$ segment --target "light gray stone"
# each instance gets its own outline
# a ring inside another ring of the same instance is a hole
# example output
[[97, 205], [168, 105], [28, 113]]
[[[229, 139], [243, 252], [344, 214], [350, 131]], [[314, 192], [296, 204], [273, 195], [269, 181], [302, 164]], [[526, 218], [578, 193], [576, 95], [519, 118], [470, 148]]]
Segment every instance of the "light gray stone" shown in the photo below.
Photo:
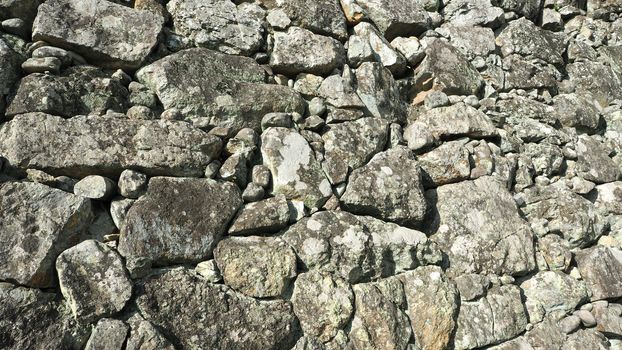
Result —
[[579, 270], [588, 287], [592, 291], [591, 300], [597, 300], [615, 298], [621, 297], [622, 291], [622, 257], [622, 253], [619, 249], [596, 246], [595, 247], [579, 251], [575, 256]]
[[263, 235], [277, 232], [287, 226], [290, 217], [289, 208], [287, 201], [283, 195], [277, 195], [277, 196], [245, 205], [239, 210], [228, 231], [229, 235]]
[[58, 255], [66, 249], [79, 242], [80, 236], [85, 232], [93, 217], [90, 200], [56, 189], [51, 188], [41, 184], [29, 183], [6, 182], [0, 185], [0, 239], [3, 243], [0, 249], [0, 256], [4, 262], [0, 268], [0, 279], [36, 288], [48, 288], [54, 286], [55, 282], [54, 263]]
[[389, 0], [358, 0], [357, 3], [367, 14], [387, 40], [392, 40], [398, 36], [404, 36], [419, 35], [431, 27], [431, 19], [423, 6], [417, 1]]
[[137, 10], [104, 0], [54, 0], [47, 1], [39, 7], [37, 16], [33, 25], [33, 40], [42, 40], [59, 47], [75, 51], [92, 62], [108, 68], [120, 68], [137, 69], [156, 45], [158, 37], [162, 27], [162, 18], [148, 11]]
[[106, 200], [115, 194], [117, 188], [114, 181], [106, 177], [95, 175], [90, 175], [77, 182], [74, 187], [74, 194], [87, 198], [98, 200]]
[[56, 267], [59, 279], [60, 289], [75, 318], [85, 322], [92, 322], [102, 317], [109, 316], [121, 311], [132, 295], [132, 284], [120, 256], [105, 244], [92, 240], [87, 240], [63, 252], [56, 260]]
[[98, 321], [93, 330], [85, 347], [85, 350], [117, 350], [122, 348], [124, 344], [130, 328], [122, 321], [113, 319], [103, 318]]
[[121, 235], [119, 241], [119, 252], [127, 259], [146, 259], [157, 265], [164, 265], [178, 263], [196, 263], [211, 258], [213, 249], [226, 231], [228, 224], [242, 204], [239, 190], [234, 184], [207, 179], [178, 178], [155, 177], [151, 179], [147, 193], [132, 205], [121, 228]]

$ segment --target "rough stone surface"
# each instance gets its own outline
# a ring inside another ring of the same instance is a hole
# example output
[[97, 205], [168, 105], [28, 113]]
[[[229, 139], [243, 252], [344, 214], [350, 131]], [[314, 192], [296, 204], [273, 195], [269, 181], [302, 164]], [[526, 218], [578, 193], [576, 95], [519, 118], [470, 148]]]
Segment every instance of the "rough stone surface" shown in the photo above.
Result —
[[41, 112], [66, 117], [71, 117], [82, 114], [103, 114], [109, 109], [121, 112], [126, 108], [128, 91], [118, 81], [110, 79], [111, 75], [104, 71], [95, 67], [85, 66], [67, 68], [60, 76], [37, 73], [28, 75], [21, 80], [16, 92], [9, 102], [6, 113], [9, 116], [33, 112]]
[[292, 27], [285, 32], [277, 32], [274, 36], [274, 47], [270, 57], [270, 65], [274, 71], [280, 73], [288, 75], [295, 75], [299, 73], [309, 73], [319, 75], [328, 75], [333, 69], [338, 68], [345, 62], [345, 51], [341, 43], [335, 39], [315, 34], [308, 30], [296, 27]]
[[[131, 120], [109, 117], [81, 116], [65, 120], [59, 117], [43, 114], [35, 113], [18, 116], [0, 127], [0, 152], [9, 162], [13, 166], [23, 169], [32, 168], [42, 170], [50, 174], [80, 177], [88, 174], [113, 175], [119, 174], [126, 168], [133, 168], [151, 175], [174, 175], [178, 176], [202, 174], [206, 165], [218, 155], [222, 146], [219, 139], [185, 123], [168, 121], [153, 121]], [[52, 142], [55, 147], [47, 147]]]
[[32, 287], [43, 288], [52, 287], [55, 283], [54, 263], [60, 253], [78, 242], [81, 234], [85, 232], [92, 218], [91, 201], [38, 183], [27, 183], [7, 182], [0, 185], [0, 239], [3, 243], [0, 249], [0, 256], [3, 262], [0, 268], [0, 279]]
[[287, 199], [300, 201], [310, 208], [320, 208], [331, 194], [331, 187], [322, 170], [320, 164], [316, 159], [312, 149], [305, 138], [292, 129], [280, 128], [269, 128], [262, 135], [262, 141], [261, 152], [264, 159], [264, 164], [271, 170], [274, 193], [285, 195]]
[[456, 324], [455, 349], [466, 349], [477, 348], [511, 339], [524, 331], [528, 321], [521, 299], [520, 289], [512, 285], [490, 288], [486, 296], [473, 302], [462, 302]]
[[123, 321], [112, 319], [108, 319], [104, 318], [99, 320], [93, 330], [85, 347], [85, 350], [95, 350], [99, 349], [104, 350], [113, 350], [122, 348], [129, 330], [129, 328]]
[[617, 249], [598, 246], [581, 251], [575, 256], [580, 272], [592, 294], [591, 299], [596, 300], [614, 298], [619, 298], [622, 290], [620, 287], [622, 271], [622, 252]]
[[331, 277], [330, 275], [317, 272], [308, 272], [297, 277], [292, 297], [292, 301], [294, 312], [300, 321], [302, 329], [304, 332], [317, 337], [323, 342], [327, 342], [336, 336], [338, 330], [346, 325], [347, 322], [350, 318], [354, 308], [353, 303], [354, 296], [351, 289], [345, 280]]
[[202, 48], [196, 48], [181, 51], [166, 57], [140, 69], [137, 73], [138, 80], [156, 93], [165, 109], [177, 108], [184, 117], [202, 125], [238, 128], [250, 127], [260, 131], [261, 118], [268, 112], [304, 112], [303, 100], [289, 88], [281, 86], [265, 84], [265, 72], [255, 61], [249, 58], [225, 54]]
[[230, 183], [204, 179], [155, 177], [151, 179], [147, 193], [133, 204], [121, 229], [121, 236], [119, 242], [119, 252], [127, 259], [145, 259], [157, 264], [165, 265], [174, 263], [199, 262], [210, 258], [217, 243], [226, 231], [227, 225], [242, 204], [240, 191], [236, 186]]
[[456, 274], [467, 273], [489, 273], [517, 275], [528, 273], [535, 268], [533, 238], [531, 229], [518, 213], [515, 202], [503, 184], [494, 178], [485, 176], [475, 180], [441, 186], [426, 193], [431, 202], [437, 205], [427, 229], [433, 234], [432, 239], [438, 243], [442, 250], [448, 254], [451, 262], [451, 268]]
[[259, 49], [263, 42], [263, 16], [258, 16], [254, 13], [255, 8], [248, 6], [237, 5], [228, 1], [173, 0], [167, 3], [166, 7], [173, 20], [173, 28], [177, 34], [184, 36], [194, 45], [208, 48], [231, 54], [249, 56]]
[[75, 318], [82, 321], [91, 322], [101, 317], [108, 316], [122, 310], [132, 295], [132, 284], [120, 256], [114, 251], [102, 243], [92, 240], [87, 240], [63, 252], [56, 260], [56, 267], [59, 278], [60, 289]]
[[224, 279], [224, 283], [233, 289], [251, 297], [262, 298], [277, 297], [283, 294], [291, 281], [296, 275], [296, 257], [292, 249], [282, 239], [266, 237], [231, 237], [223, 240], [219, 243], [214, 252], [214, 257]]
[[341, 183], [345, 181], [350, 171], [359, 168], [367, 163], [373, 155], [382, 151], [388, 140], [388, 122], [382, 119], [372, 118], [365, 118], [350, 122], [345, 122], [329, 126], [329, 129], [322, 135], [325, 150], [324, 154], [325, 160], [322, 165], [330, 181], [335, 184]]
[[274, 233], [288, 226], [290, 215], [290, 209], [287, 201], [283, 195], [277, 195], [276, 197], [268, 198], [264, 200], [244, 205], [238, 212], [231, 225], [228, 231], [229, 235], [248, 235], [257, 234], [257, 235]]
[[335, 274], [352, 282], [363, 281], [387, 276], [413, 269], [420, 265], [437, 264], [442, 258], [437, 247], [421, 232], [369, 217], [360, 216], [338, 211], [317, 212], [309, 218], [303, 219], [285, 231], [281, 237], [291, 245], [299, 258], [307, 269], [325, 271]]
[[386, 0], [358, 0], [357, 2], [366, 12], [381, 32], [388, 40], [392, 40], [398, 36], [408, 36], [420, 34], [431, 26], [431, 20], [428, 14], [418, 1]]
[[560, 310], [566, 313], [573, 311], [577, 305], [584, 303], [588, 300], [588, 292], [583, 281], [578, 281], [571, 277], [561, 272], [547, 271], [541, 271], [531, 278], [520, 285], [526, 298], [526, 306], [531, 318], [536, 319], [532, 314], [542, 310], [547, 314], [551, 312]]
[[423, 189], [420, 169], [407, 148], [403, 147], [389, 150], [374, 156], [366, 166], [353, 171], [346, 191], [341, 199], [347, 209], [355, 214], [370, 215], [406, 226], [416, 226], [422, 221], [427, 209], [427, 204], [423, 194]]
[[92, 62], [108, 68], [122, 68], [133, 69], [138, 68], [156, 45], [158, 36], [161, 30], [162, 18], [148, 11], [136, 10], [104, 0], [55, 0], [47, 1], [39, 7], [38, 14], [33, 25], [33, 40], [43, 40], [63, 48], [74, 50]]
[[270, 349], [274, 350], [294, 347], [297, 322], [290, 303], [282, 300], [266, 301], [258, 301], [235, 292], [223, 286], [211, 284], [200, 279], [189, 270], [182, 268], [177, 268], [146, 279], [140, 286], [137, 295], [138, 308], [145, 319], [174, 336], [176, 347], [193, 348], [246, 349]]
[[[455, 331], [459, 300], [459, 295], [456, 286], [447, 278], [439, 267], [430, 266], [428, 267], [421, 267], [413, 271], [400, 276], [403, 283], [407, 302], [410, 321], [417, 344], [422, 348], [429, 349], [446, 349], [451, 341], [450, 335]], [[434, 305], [433, 309], [429, 305]]]

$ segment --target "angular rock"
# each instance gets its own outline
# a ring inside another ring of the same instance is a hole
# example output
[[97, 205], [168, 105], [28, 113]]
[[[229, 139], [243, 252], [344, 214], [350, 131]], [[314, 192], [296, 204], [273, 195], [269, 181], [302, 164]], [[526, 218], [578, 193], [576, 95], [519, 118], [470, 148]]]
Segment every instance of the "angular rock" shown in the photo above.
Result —
[[573, 350], [580, 350], [589, 349], [600, 350], [609, 348], [610, 344], [609, 340], [600, 332], [590, 329], [582, 329], [568, 336], [566, 343], [564, 345], [564, 349]]
[[455, 349], [468, 349], [477, 348], [511, 339], [524, 331], [528, 321], [521, 300], [520, 289], [513, 285], [500, 286], [489, 290], [486, 296], [473, 302], [463, 302], [460, 307], [455, 337]]
[[621, 304], [610, 304], [606, 307], [599, 303], [594, 305], [592, 312], [596, 321], [596, 330], [604, 335], [606, 335], [611, 338], [619, 338], [622, 334], [622, 318], [620, 314], [621, 308]]
[[38, 288], [46, 288], [54, 286], [55, 282], [54, 262], [60, 253], [78, 242], [81, 234], [85, 232], [92, 219], [91, 205], [90, 200], [36, 183], [22, 182], [24, 183], [8, 182], [0, 184], [0, 239], [3, 243], [0, 248], [0, 256], [3, 262], [0, 268], [0, 279]]
[[242, 204], [240, 191], [234, 184], [206, 179], [156, 177], [151, 179], [147, 193], [133, 204], [121, 229], [118, 250], [126, 259], [146, 259], [158, 265], [178, 263], [196, 263], [211, 258], [213, 249], [226, 231], [228, 224]]
[[423, 349], [432, 349], [441, 350], [447, 348], [455, 328], [459, 305], [459, 296], [457, 288], [444, 274], [440, 268], [435, 266], [419, 267], [418, 269], [399, 276], [404, 286], [411, 326], [418, 346]]
[[353, 286], [355, 305], [355, 311], [350, 332], [348, 336], [355, 349], [360, 350], [373, 350], [381, 348], [388, 350], [396, 350], [405, 348], [411, 336], [412, 330], [411, 331], [409, 320], [405, 312], [400, 309], [400, 305], [396, 305], [390, 295], [385, 295], [384, 288], [386, 284], [381, 284], [382, 282], [377, 283], [359, 284]]
[[348, 37], [346, 20], [338, 0], [324, 0], [312, 1], [298, 0], [280, 0], [276, 3], [292, 21], [294, 25], [311, 31], [317, 34], [331, 36], [341, 41], [345, 41]]
[[389, 41], [399, 36], [407, 37], [410, 36], [417, 36], [431, 27], [431, 19], [423, 6], [418, 1], [390, 0], [358, 0], [357, 3], [363, 9], [385, 37]]
[[146, 175], [139, 172], [128, 169], [122, 172], [119, 177], [118, 183], [119, 193], [124, 197], [132, 199], [136, 199], [140, 197], [146, 191], [148, 183], [148, 179]]
[[163, 21], [161, 17], [148, 11], [136, 10], [104, 0], [53, 0], [44, 2], [39, 8], [33, 26], [33, 41], [43, 40], [56, 46], [74, 51], [94, 63], [107, 68], [134, 69], [138, 68], [158, 42], [158, 36], [161, 30]]
[[533, 238], [531, 229], [521, 217], [515, 202], [503, 183], [492, 177], [484, 176], [475, 180], [441, 186], [425, 193], [431, 203], [437, 207], [426, 229], [435, 235], [430, 236], [448, 256], [451, 263], [450, 272], [454, 275], [465, 273], [472, 273], [522, 275], [535, 269]]
[[451, 0], [444, 2], [443, 14], [452, 24], [475, 26], [475, 25], [486, 26], [496, 28], [504, 22], [503, 17], [504, 14], [501, 8], [493, 6], [490, 0]]
[[132, 284], [120, 256], [105, 244], [92, 240], [87, 240], [63, 252], [56, 260], [56, 267], [59, 279], [60, 289], [75, 318], [81, 321], [89, 323], [103, 317], [112, 315], [122, 310], [132, 295]]
[[468, 136], [471, 138], [494, 138], [498, 136], [498, 132], [490, 119], [482, 112], [472, 107], [461, 103], [449, 106], [437, 108], [427, 111], [415, 121], [408, 124], [404, 131], [404, 137], [408, 143], [409, 147], [414, 150], [420, 149], [438, 141], [456, 138], [462, 136]]
[[616, 181], [620, 178], [620, 168], [608, 154], [603, 144], [592, 137], [585, 135], [580, 135], [577, 141], [576, 148], [578, 158], [577, 165], [578, 172], [584, 179], [598, 184]]
[[396, 82], [390, 72], [380, 64], [365, 62], [356, 71], [356, 79], [357, 83], [356, 92], [365, 106], [369, 114], [377, 118], [381, 118], [391, 122], [395, 122], [400, 123], [405, 121], [406, 117], [406, 107], [400, 96], [400, 91]]
[[565, 64], [562, 55], [564, 49], [563, 42], [552, 32], [538, 28], [534, 23], [524, 17], [510, 22], [497, 37], [496, 42], [500, 48], [500, 52], [504, 57], [513, 54], [517, 54], [527, 58], [535, 58], [554, 65], [558, 65]]
[[127, 339], [126, 350], [175, 350], [175, 348], [171, 342], [150, 322], [145, 320], [137, 314], [136, 314], [128, 320], [128, 322], [131, 328], [130, 334]]
[[303, 219], [288, 228], [281, 237], [291, 245], [299, 258], [307, 269], [325, 271], [343, 278], [353, 283], [390, 276], [424, 265], [439, 263], [442, 258], [438, 249], [423, 233], [369, 217], [357, 216], [346, 212], [332, 211], [323, 211]]
[[600, 185], [596, 186], [597, 195], [595, 203], [596, 207], [606, 209], [610, 213], [622, 215], [622, 182], [618, 181], [619, 182], [614, 182]]
[[539, 251], [544, 259], [549, 269], [555, 271], [562, 271], [567, 270], [571, 263], [573, 255], [570, 250], [570, 244], [561, 237], [555, 234], [548, 234], [538, 240], [538, 245]]
[[71, 316], [68, 310], [64, 309], [56, 294], [34, 289], [17, 286], [3, 282], [0, 285], [0, 344], [3, 348], [12, 349], [69, 349], [80, 348], [88, 337], [90, 329], [80, 326]]
[[447, 142], [433, 150], [417, 157], [417, 161], [421, 167], [424, 184], [428, 187], [434, 187], [461, 181], [469, 178], [471, 170], [469, 158], [469, 151], [466, 147], [467, 139], [453, 141]]
[[[529, 19], [534, 19], [539, 14], [541, 7], [542, 0], [502, 0], [498, 2], [500, 7], [507, 11], [512, 11], [522, 15]], [[573, 3], [573, 1], [562, 1], [568, 3]]]
[[280, 128], [268, 128], [262, 135], [261, 151], [265, 165], [269, 168], [272, 174], [273, 193], [285, 195], [286, 199], [301, 201], [309, 208], [320, 208], [332, 193], [330, 183], [326, 178], [311, 148], [305, 138], [292, 129]]
[[324, 143], [324, 161], [322, 165], [330, 181], [334, 184], [341, 183], [345, 181], [350, 171], [359, 168], [368, 162], [372, 156], [384, 149], [388, 139], [388, 128], [389, 124], [385, 119], [369, 118], [364, 118], [351, 122], [347, 122], [330, 125], [328, 129], [322, 136]]
[[487, 290], [490, 285], [490, 280], [487, 276], [476, 274], [465, 274], [456, 277], [453, 279], [460, 293], [461, 300], [468, 301], [473, 301], [485, 295]]
[[189, 119], [202, 126], [230, 127], [237, 130], [247, 127], [261, 131], [261, 120], [265, 114], [273, 112], [296, 112], [304, 115], [305, 104], [301, 97], [292, 89], [285, 86], [265, 84], [265, 71], [251, 58], [229, 55], [202, 48], [184, 50], [168, 56], [140, 69], [136, 74], [138, 80], [156, 93], [165, 109], [177, 108], [185, 119]]
[[584, 95], [591, 96], [600, 106], [605, 107], [609, 105], [613, 100], [622, 98], [622, 77], [616, 74], [610, 65], [607, 65], [601, 62], [586, 60], [588, 61], [581, 61], [569, 64], [566, 67], [570, 83], [575, 87], [575, 92]]
[[[38, 169], [54, 175], [65, 175], [79, 178], [91, 174], [116, 176], [129, 167], [151, 175], [202, 176], [206, 165], [220, 154], [221, 142], [218, 138], [193, 127], [187, 123], [161, 120], [156, 121], [132, 120], [110, 117], [80, 116], [65, 120], [59, 117], [38, 113], [33, 113], [18, 116], [0, 127], [0, 153], [8, 160], [10, 165], [22, 169]], [[53, 141], [54, 147], [48, 147]]]
[[0, 64], [3, 68], [0, 72], [0, 99], [2, 98], [10, 92], [16, 82], [20, 79], [21, 73], [20, 69], [22, 61], [22, 59], [4, 40], [0, 39]]
[[283, 195], [277, 195], [276, 197], [270, 198], [260, 201], [244, 205], [238, 212], [229, 229], [227, 234], [234, 235], [251, 235], [255, 234], [260, 235], [274, 233], [286, 227], [290, 218], [290, 210], [287, 201]]
[[334, 278], [329, 275], [318, 272], [310, 272], [299, 275], [294, 286], [292, 301], [294, 312], [300, 321], [302, 330], [307, 334], [317, 337], [324, 342], [330, 341], [337, 333], [349, 321], [353, 311], [353, 303], [354, 295], [347, 282], [338, 278]]
[[41, 112], [66, 117], [93, 114], [103, 115], [108, 110], [123, 112], [127, 107], [127, 101], [128, 92], [119, 81], [112, 79], [110, 74], [98, 68], [89, 66], [70, 67], [59, 76], [37, 73], [28, 75], [21, 80], [14, 95], [10, 99], [6, 114], [10, 116], [33, 112]]
[[450, 24], [442, 28], [449, 30], [450, 40], [450, 44], [460, 51], [463, 55], [471, 60], [478, 56], [486, 57], [490, 54], [495, 52], [495, 36], [493, 30], [489, 28], [475, 26], [459, 25]]
[[503, 58], [502, 64], [505, 71], [503, 80], [500, 84], [503, 91], [510, 91], [513, 89], [537, 89], [544, 88], [555, 91], [557, 88], [557, 81], [561, 74], [554, 68], [550, 65], [546, 66], [541, 64], [537, 64], [531, 61], [527, 60], [516, 54], [513, 54]]
[[[391, 43], [386, 39], [382, 35], [371, 23], [363, 22], [354, 27], [354, 31], [355, 35], [350, 36], [348, 43], [348, 60], [351, 66], [357, 67], [364, 62], [379, 62], [391, 72], [394, 76], [403, 76], [407, 68], [407, 63], [405, 57], [393, 48]], [[393, 40], [404, 39], [399, 37]], [[424, 54], [422, 49], [420, 54]]]
[[570, 313], [578, 306], [588, 301], [588, 292], [584, 282], [577, 280], [562, 272], [550, 271], [541, 271], [531, 278], [521, 283], [520, 287], [526, 297], [525, 305], [530, 315], [530, 319], [535, 320], [539, 319], [537, 316], [541, 309], [545, 314], [560, 310], [565, 314]]
[[92, 199], [101, 200], [106, 200], [110, 198], [116, 191], [116, 183], [112, 180], [108, 178], [102, 176], [94, 175], [90, 175], [77, 182], [74, 187], [74, 193], [80, 196]]
[[294, 346], [298, 331], [297, 322], [290, 303], [282, 300], [260, 301], [239, 294], [222, 285], [215, 285], [201, 279], [186, 268], [177, 268], [146, 279], [140, 286], [136, 303], [141, 314], [149, 321], [175, 339], [175, 348], [200, 348], [229, 350], [242, 349], [263, 349], [270, 350], [289, 349]]
[[85, 347], [85, 350], [112, 350], [121, 349], [125, 342], [129, 329], [129, 328], [123, 321], [105, 318], [99, 320], [94, 328], [88, 341]]
[[540, 188], [539, 193], [528, 199], [528, 203], [523, 209], [527, 219], [534, 225], [539, 222], [545, 219], [548, 232], [561, 235], [569, 243], [570, 248], [587, 247], [597, 240], [605, 231], [606, 226], [595, 207], [590, 201], [561, 186], [552, 186]]
[[214, 251], [214, 258], [224, 279], [224, 283], [231, 288], [248, 296], [256, 298], [279, 297], [285, 292], [290, 282], [296, 275], [296, 256], [291, 248], [280, 238], [256, 237], [230, 237], [223, 240], [219, 243]]
[[431, 41], [428, 45], [426, 51], [426, 56], [419, 66], [415, 70], [415, 85], [420, 91], [427, 90], [437, 90], [442, 91], [449, 95], [477, 95], [484, 83], [482, 78], [479, 73], [467, 59], [458, 50], [448, 43], [439, 39]]
[[591, 300], [610, 299], [622, 297], [622, 253], [619, 249], [596, 246], [595, 247], [579, 251], [575, 256], [579, 270], [588, 287], [592, 291]]
[[417, 163], [413, 159], [411, 151], [404, 147], [387, 150], [374, 156], [368, 164], [363, 167], [353, 171], [345, 193], [341, 198], [346, 210], [357, 214], [374, 216], [387, 221], [395, 222], [401, 225], [411, 227], [419, 225], [426, 213], [427, 204], [423, 194], [421, 171]]
[[554, 97], [554, 106], [559, 113], [558, 118], [562, 125], [564, 126], [577, 128], [579, 130], [591, 133], [596, 132], [601, 125], [601, 119], [598, 110], [594, 104], [582, 95], [574, 94], [561, 94]]
[[[184, 37], [196, 46], [209, 48], [229, 54], [248, 56], [252, 54], [260, 48], [263, 42], [263, 11], [258, 6], [236, 5], [232, 2], [211, 0], [207, 1], [189, 0], [174, 0], [167, 3], [166, 7], [172, 18], [175, 33]], [[258, 11], [262, 16], [256, 15]]]
[[308, 30], [296, 27], [291, 27], [285, 32], [278, 32], [274, 33], [274, 46], [270, 58], [270, 65], [274, 72], [292, 76], [302, 73], [309, 73], [317, 75], [327, 75], [336, 68], [340, 68], [345, 62], [345, 51], [342, 44], [335, 39], [315, 34]]

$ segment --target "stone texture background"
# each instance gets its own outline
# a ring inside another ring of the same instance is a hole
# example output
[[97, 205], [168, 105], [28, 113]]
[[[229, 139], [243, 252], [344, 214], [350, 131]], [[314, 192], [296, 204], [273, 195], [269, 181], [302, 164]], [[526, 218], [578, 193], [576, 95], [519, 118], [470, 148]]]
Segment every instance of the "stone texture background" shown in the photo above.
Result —
[[0, 0], [0, 349], [160, 350], [165, 349], [255, 350], [437, 350], [446, 349], [537, 350], [622, 349], [622, 2], [613, 0]]

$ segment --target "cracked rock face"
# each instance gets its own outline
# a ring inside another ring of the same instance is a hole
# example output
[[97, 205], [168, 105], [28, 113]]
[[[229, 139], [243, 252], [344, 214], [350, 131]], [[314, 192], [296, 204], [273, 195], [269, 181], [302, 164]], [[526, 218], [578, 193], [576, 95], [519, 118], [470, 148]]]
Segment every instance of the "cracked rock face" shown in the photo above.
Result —
[[616, 350], [622, 346], [622, 4], [609, 0], [0, 0], [0, 349], [135, 350], [480, 350]]

